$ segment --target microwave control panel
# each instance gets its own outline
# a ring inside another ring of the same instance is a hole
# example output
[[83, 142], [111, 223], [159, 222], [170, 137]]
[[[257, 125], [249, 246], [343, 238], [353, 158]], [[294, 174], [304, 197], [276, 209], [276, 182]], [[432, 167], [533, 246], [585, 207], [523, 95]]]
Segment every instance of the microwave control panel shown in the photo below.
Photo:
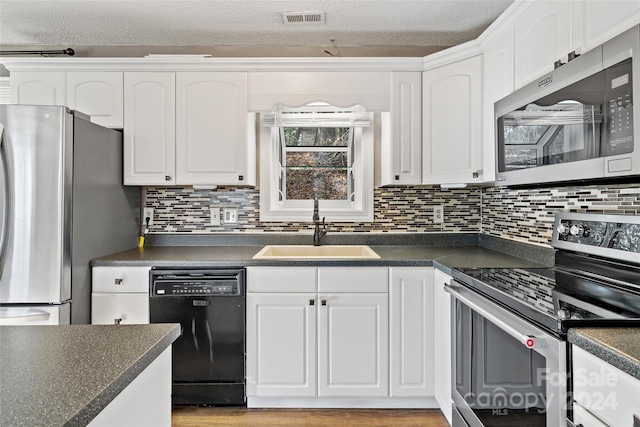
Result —
[[606, 110], [608, 114], [608, 138], [607, 155], [625, 154], [633, 152], [634, 148], [633, 133], [633, 106], [632, 73], [630, 60], [626, 60], [606, 70], [608, 86], [605, 90], [606, 100]]

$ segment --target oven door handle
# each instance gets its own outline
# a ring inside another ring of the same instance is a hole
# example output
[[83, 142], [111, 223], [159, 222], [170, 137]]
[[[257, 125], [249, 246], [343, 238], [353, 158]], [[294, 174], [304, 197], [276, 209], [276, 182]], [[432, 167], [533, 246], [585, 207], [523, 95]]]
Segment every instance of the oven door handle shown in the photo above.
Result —
[[449, 293], [482, 316], [493, 323], [502, 330], [507, 333], [528, 348], [534, 348], [536, 345], [536, 337], [534, 336], [523, 333], [488, 311], [484, 308], [476, 304], [456, 290], [456, 286], [449, 285], [445, 285], [445, 291]]

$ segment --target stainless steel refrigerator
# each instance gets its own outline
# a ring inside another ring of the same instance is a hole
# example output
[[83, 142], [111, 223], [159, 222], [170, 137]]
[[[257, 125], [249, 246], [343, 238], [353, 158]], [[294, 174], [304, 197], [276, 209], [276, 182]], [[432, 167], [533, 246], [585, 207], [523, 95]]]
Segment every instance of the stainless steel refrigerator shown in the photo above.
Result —
[[91, 273], [89, 263], [91, 259], [136, 246], [139, 230], [140, 188], [122, 186], [122, 132], [91, 123], [86, 115], [57, 106], [0, 105], [0, 324], [90, 324]]

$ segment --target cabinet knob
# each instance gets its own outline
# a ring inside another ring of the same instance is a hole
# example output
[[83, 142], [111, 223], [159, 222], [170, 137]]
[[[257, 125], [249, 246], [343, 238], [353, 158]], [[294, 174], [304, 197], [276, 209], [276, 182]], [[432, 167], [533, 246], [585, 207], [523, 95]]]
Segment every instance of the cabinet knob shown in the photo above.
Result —
[[243, 175], [239, 175], [238, 178], [239, 181], [243, 181], [244, 180], [244, 176]]
[[165, 181], [171, 181], [171, 176], [165, 176]]
[[322, 306], [326, 306], [327, 305], [327, 301], [323, 299], [322, 301], [321, 299], [321, 304]]
[[395, 180], [399, 180], [400, 178], [400, 176], [399, 175], [395, 175]]
[[121, 285], [123, 281], [123, 279], [119, 278], [115, 278], [114, 283], [116, 285]]
[[114, 320], [114, 324], [116, 325], [120, 325], [123, 319], [121, 318], [115, 318]]
[[315, 301], [314, 299], [310, 299], [309, 301], [309, 305], [313, 306], [315, 305]]

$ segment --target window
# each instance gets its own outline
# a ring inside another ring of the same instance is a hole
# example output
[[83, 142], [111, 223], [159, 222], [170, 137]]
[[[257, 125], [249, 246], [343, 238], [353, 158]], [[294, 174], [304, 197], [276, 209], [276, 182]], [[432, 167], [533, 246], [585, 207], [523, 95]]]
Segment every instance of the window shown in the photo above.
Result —
[[320, 201], [320, 215], [330, 221], [371, 221], [373, 217], [373, 138], [372, 115], [359, 106], [343, 109], [323, 104], [316, 104], [298, 108], [276, 107], [272, 113], [261, 115], [261, 179], [260, 186], [261, 210], [260, 217], [262, 221], [311, 221], [313, 198], [317, 195]]

